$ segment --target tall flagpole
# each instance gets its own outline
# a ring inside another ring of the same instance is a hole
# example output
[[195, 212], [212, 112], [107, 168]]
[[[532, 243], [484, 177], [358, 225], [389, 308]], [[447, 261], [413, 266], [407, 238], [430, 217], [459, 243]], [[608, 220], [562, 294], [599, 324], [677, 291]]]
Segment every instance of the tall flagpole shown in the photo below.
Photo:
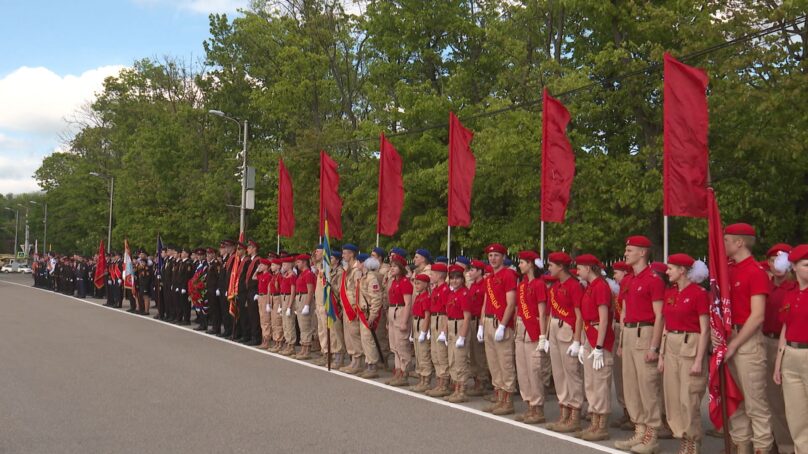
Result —
[[378, 232], [376, 234], [376, 247], [378, 248], [380, 244], [380, 236]]
[[669, 216], [665, 215], [663, 218], [663, 250], [664, 262], [668, 263], [667, 262], [669, 254], [669, 227], [668, 222]]
[[542, 260], [546, 262], [545, 251], [544, 239], [545, 237], [545, 222], [542, 220], [540, 223], [540, 256]]
[[280, 250], [280, 234], [278, 234], [277, 237], [276, 254], [279, 254]]
[[447, 258], [451, 258], [451, 252], [450, 254], [451, 248], [451, 226], [447, 226]]

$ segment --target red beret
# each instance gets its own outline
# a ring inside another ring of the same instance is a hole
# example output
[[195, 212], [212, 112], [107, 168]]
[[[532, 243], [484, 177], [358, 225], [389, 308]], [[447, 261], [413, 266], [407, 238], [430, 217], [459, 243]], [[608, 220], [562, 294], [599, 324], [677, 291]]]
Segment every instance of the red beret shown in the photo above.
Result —
[[399, 255], [395, 254], [396, 255], [391, 254], [391, 261], [400, 265], [403, 267], [407, 267], [407, 262], [405, 258]]
[[770, 271], [771, 269], [768, 260], [762, 260], [758, 262], [759, 266], [765, 271]]
[[667, 270], [667, 266], [665, 263], [659, 262], [654, 262], [650, 264], [650, 266], [651, 270], [658, 273], [665, 273]]
[[744, 223], [738, 223], [727, 226], [724, 230], [724, 234], [735, 235], [752, 236], [756, 236], [756, 233], [754, 227], [748, 224]]
[[612, 267], [615, 270], [622, 271], [627, 273], [632, 272], [632, 268], [626, 263], [622, 261], [618, 261], [613, 264]]
[[275, 258], [271, 259], [271, 264], [275, 264], [280, 265], [282, 262], [283, 261], [279, 258]]
[[310, 260], [310, 255], [306, 254], [300, 254], [296, 256], [295, 260]]
[[271, 260], [269, 259], [264, 258], [260, 258], [260, 264], [268, 266], [271, 265]]
[[485, 270], [486, 264], [480, 260], [472, 260], [471, 263], [471, 267], [476, 268], [481, 270]]
[[652, 248], [652, 242], [647, 237], [640, 235], [634, 235], [636, 236], [631, 236], [626, 239], [626, 246], [632, 246], [646, 248]]
[[485, 253], [499, 253], [504, 255], [507, 254], [507, 250], [502, 244], [496, 243], [492, 243], [485, 248]]
[[431, 270], [437, 272], [444, 272], [444, 273], [448, 271], [447, 265], [443, 263], [436, 263], [431, 265]]
[[808, 259], [808, 244], [802, 244], [797, 246], [790, 252], [788, 257], [789, 261], [796, 264], [798, 262], [805, 259]]
[[668, 264], [674, 265], [678, 266], [689, 267], [693, 266], [695, 259], [688, 255], [681, 253], [676, 254], [668, 256]]
[[208, 247], [206, 251], [209, 254], [216, 254], [216, 250], [214, 248], [210, 247]]
[[548, 257], [548, 261], [556, 264], [565, 265], [569, 265], [573, 262], [570, 256], [564, 252], [552, 252]]
[[591, 254], [583, 254], [576, 257], [575, 261], [577, 265], [593, 266], [597, 266], [602, 268], [604, 267], [597, 257]]
[[283, 263], [292, 263], [295, 261], [295, 257], [290, 255], [289, 256], [281, 257], [280, 259], [282, 264]]
[[246, 249], [247, 246], [244, 243], [240, 242], [236, 242], [237, 247], [241, 249]]
[[251, 239], [249, 240], [248, 241], [248, 245], [254, 247], [254, 248], [259, 249], [259, 244], [253, 240]]
[[[462, 266], [454, 264], [448, 267], [448, 272], [451, 273], [464, 273], [465, 269]], [[434, 270], [434, 266], [433, 264], [433, 268]]]
[[421, 281], [427, 283], [431, 282], [430, 281], [430, 277], [428, 275], [424, 274], [419, 274], [415, 276], [415, 280]]
[[768, 250], [766, 254], [767, 257], [772, 257], [777, 256], [779, 252], [783, 252], [787, 253], [791, 252], [792, 248], [791, 246], [785, 243], [777, 243]]
[[534, 251], [526, 250], [524, 251], [520, 251], [518, 254], [518, 258], [526, 261], [532, 263], [535, 259], [539, 258], [539, 254]]
[[490, 265], [485, 265], [484, 272], [487, 274], [493, 274], [494, 272], [493, 267]]

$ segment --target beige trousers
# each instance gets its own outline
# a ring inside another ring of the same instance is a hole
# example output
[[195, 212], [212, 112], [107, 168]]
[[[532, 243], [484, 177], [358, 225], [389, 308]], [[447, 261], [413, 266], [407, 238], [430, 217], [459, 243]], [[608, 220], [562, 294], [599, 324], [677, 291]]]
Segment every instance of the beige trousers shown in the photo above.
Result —
[[559, 404], [573, 408], [580, 409], [583, 403], [584, 395], [583, 368], [577, 358], [567, 355], [567, 350], [573, 342], [574, 333], [573, 328], [567, 323], [551, 317], [548, 340], [550, 341], [550, 354], [553, 367], [553, 378]]
[[[316, 313], [317, 317], [317, 330], [320, 347], [323, 354], [328, 353], [328, 337], [329, 339], [327, 314], [323, 305], [318, 305]], [[339, 318], [334, 321], [330, 331], [331, 353], [344, 353], [345, 350], [343, 336], [342, 322]]]
[[547, 354], [543, 351], [536, 352], [538, 342], [533, 342], [527, 332], [521, 318], [517, 317], [515, 328], [515, 357], [517, 378], [521, 397], [528, 404], [532, 406], [543, 406], [545, 401], [545, 388], [542, 377], [544, 368], [547, 367]]
[[388, 337], [390, 348], [394, 355], [395, 369], [398, 370], [408, 371], [412, 360], [412, 345], [409, 340], [411, 329], [411, 324], [410, 315], [404, 306], [398, 307], [388, 307], [387, 319], [388, 323]]
[[439, 325], [440, 321], [446, 319], [446, 315], [431, 315], [430, 328], [431, 343], [430, 347], [432, 360], [437, 378], [447, 378], [449, 375], [448, 366], [449, 368], [448, 351], [447, 345], [442, 342], [438, 342], [438, 338], [440, 333]]
[[729, 420], [730, 434], [736, 444], [751, 442], [756, 450], [768, 451], [772, 446], [774, 441], [771, 430], [771, 412], [766, 396], [766, 384], [769, 380], [765, 348], [763, 334], [759, 331], [739, 348], [733, 357], [729, 359], [730, 372], [743, 394], [744, 399]]
[[296, 314], [298, 324], [300, 332], [300, 339], [301, 345], [306, 346], [311, 344], [314, 331], [314, 328], [312, 322], [314, 308], [309, 305], [309, 314], [303, 314], [304, 302], [304, 296], [297, 296], [293, 310]]
[[516, 374], [514, 360], [514, 331], [510, 328], [505, 329], [503, 340], [499, 342], [495, 341], [495, 335], [499, 322], [496, 318], [484, 317], [484, 337], [486, 357], [489, 368], [492, 378], [492, 384], [494, 388], [513, 394], [516, 390]]
[[[284, 338], [287, 344], [294, 346], [297, 342], [297, 334], [295, 328], [295, 323], [296, 317], [294, 304], [292, 304], [290, 314], [287, 315], [286, 309], [282, 309], [283, 328]], [[290, 295], [283, 295], [284, 303], [292, 296]]]
[[282, 314], [278, 313], [278, 308], [282, 308], [282, 299], [281, 295], [274, 295], [270, 297], [272, 302], [270, 317], [270, 329], [272, 338], [275, 342], [279, 342], [284, 339], [283, 320]]
[[357, 316], [352, 322], [348, 320], [347, 316], [343, 316], [343, 332], [346, 350], [348, 354], [354, 359], [356, 359], [362, 356], [362, 344], [360, 330], [359, 326], [361, 322]]
[[430, 377], [434, 371], [434, 369], [431, 357], [431, 346], [430, 341], [419, 342], [418, 339], [420, 333], [419, 324], [421, 320], [414, 317], [412, 319], [412, 336], [414, 340], [414, 348], [416, 363], [415, 369], [418, 374], [423, 377]]
[[660, 428], [662, 424], [661, 416], [663, 403], [660, 398], [661, 378], [656, 361], [650, 362], [645, 362], [645, 355], [649, 350], [653, 333], [653, 326], [644, 326], [640, 327], [625, 327], [622, 332], [623, 378], [626, 407], [632, 420], [636, 424], [641, 424], [655, 428]]
[[808, 349], [797, 349], [786, 346], [781, 368], [783, 393], [785, 397], [785, 408], [790, 432], [797, 454], [808, 453], [808, 403], [808, 366]]
[[[270, 295], [261, 295], [258, 300], [259, 317], [262, 334], [262, 340], [267, 343], [271, 337], [271, 315], [272, 309], [270, 303]], [[267, 310], [267, 305], [270, 305], [269, 310]]]
[[588, 404], [588, 412], [595, 414], [603, 414], [608, 415], [611, 411], [611, 399], [612, 377], [614, 365], [613, 353], [603, 348], [604, 367], [596, 371], [593, 366], [593, 359], [589, 357], [593, 349], [586, 337], [586, 333], [583, 332], [582, 347], [584, 351], [584, 365], [583, 363], [585, 396]]
[[465, 346], [461, 348], [456, 347], [456, 342], [459, 335], [459, 331], [462, 326], [463, 320], [448, 320], [448, 364], [450, 376], [453, 382], [457, 384], [465, 384], [470, 376], [469, 359], [470, 339], [465, 339]]
[[764, 336], [764, 344], [766, 349], [767, 365], [766, 397], [771, 409], [771, 422], [773, 433], [778, 449], [781, 454], [789, 454], [794, 452], [794, 443], [791, 436], [785, 412], [785, 405], [783, 387], [774, 383], [773, 378], [774, 369], [778, 347], [779, 338], [770, 338]]
[[363, 354], [364, 353], [366, 364], [375, 364], [379, 363], [381, 359], [375, 342], [373, 336], [373, 332], [360, 321], [358, 322], [360, 333], [360, 340]]
[[703, 438], [703, 429], [700, 409], [702, 400], [706, 390], [708, 377], [707, 358], [703, 360], [701, 375], [697, 377], [690, 374], [697, 354], [700, 337], [699, 333], [669, 333], [663, 337], [662, 346], [664, 369], [662, 373], [667, 421], [675, 438], [690, 438], [698, 440]]

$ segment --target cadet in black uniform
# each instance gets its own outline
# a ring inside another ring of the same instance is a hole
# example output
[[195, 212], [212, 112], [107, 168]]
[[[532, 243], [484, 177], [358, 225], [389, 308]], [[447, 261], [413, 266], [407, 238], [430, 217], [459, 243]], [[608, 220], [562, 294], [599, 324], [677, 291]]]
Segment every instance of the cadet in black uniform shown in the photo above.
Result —
[[137, 307], [137, 313], [141, 315], [149, 315], [149, 310], [151, 303], [150, 295], [152, 287], [152, 262], [149, 260], [145, 251], [141, 249], [139, 252], [139, 257], [135, 266], [136, 283], [138, 296]]
[[219, 273], [216, 294], [218, 298], [220, 319], [224, 330], [220, 332], [218, 323], [214, 323], [209, 333], [228, 338], [232, 336], [233, 324], [233, 319], [229, 311], [229, 301], [227, 295], [232, 268], [238, 264], [237, 258], [234, 253], [235, 243], [230, 240], [223, 240], [220, 244], [220, 251], [222, 255], [221, 262], [221, 269]]
[[194, 273], [193, 264], [190, 258], [190, 248], [183, 247], [180, 254], [180, 259], [176, 264], [176, 268], [173, 274], [173, 279], [175, 290], [176, 303], [175, 308], [176, 312], [176, 323], [180, 325], [190, 325], [190, 314], [191, 310], [188, 293], [188, 283]]

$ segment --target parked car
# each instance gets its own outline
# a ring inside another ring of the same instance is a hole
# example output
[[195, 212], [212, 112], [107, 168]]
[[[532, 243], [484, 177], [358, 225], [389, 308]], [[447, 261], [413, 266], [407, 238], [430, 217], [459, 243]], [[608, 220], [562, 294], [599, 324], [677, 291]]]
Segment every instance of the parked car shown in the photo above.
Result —
[[32, 269], [26, 263], [12, 261], [8, 263], [0, 268], [0, 272], [7, 273], [25, 273], [29, 274], [32, 273]]

